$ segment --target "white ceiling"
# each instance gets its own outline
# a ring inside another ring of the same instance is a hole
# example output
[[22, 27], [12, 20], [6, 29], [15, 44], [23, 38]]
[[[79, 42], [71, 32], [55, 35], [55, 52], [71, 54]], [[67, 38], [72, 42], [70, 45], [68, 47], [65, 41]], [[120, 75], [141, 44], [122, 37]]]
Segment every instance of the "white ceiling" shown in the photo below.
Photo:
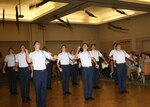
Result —
[[[68, 4], [66, 3], [62, 3], [58, 2], [60, 3], [54, 2], [49, 2], [38, 8], [29, 9], [29, 5], [32, 4], [34, 4], [40, 2], [40, 0], [21, 0], [21, 14], [24, 15], [24, 18], [21, 18], [20, 21], [28, 21], [30, 22], [42, 16], [44, 16], [44, 15], [56, 10], [66, 5]], [[5, 9], [5, 19], [9, 21], [15, 21], [16, 19], [16, 13], [15, 6], [19, 4], [18, 0], [0, 0], [0, 17], [2, 20], [3, 9]]]
[[[19, 21], [35, 23], [41, 23], [58, 22], [56, 19], [55, 21], [53, 16], [56, 15], [62, 19], [65, 20], [67, 19], [71, 22], [69, 23], [88, 24], [100, 24], [110, 22], [116, 20], [122, 19], [139, 15], [150, 12], [150, 0], [51, 0], [51, 2], [49, 2], [38, 8], [30, 9], [29, 10], [29, 5], [32, 4], [34, 4], [39, 2], [42, 0], [21, 0], [21, 12], [24, 17], [19, 19]], [[16, 17], [15, 6], [18, 5], [19, 1], [17, 0], [0, 0], [0, 20], [2, 20], [3, 16], [3, 9], [5, 9], [5, 21], [15, 21], [16, 19]], [[114, 6], [122, 10], [128, 14], [128, 16], [120, 14], [110, 7]], [[90, 17], [83, 11], [85, 10], [87, 10], [99, 18], [97, 18]]]
[[150, 0], [121, 0], [119, 1], [124, 1], [136, 3], [145, 4], [149, 4], [150, 6]]
[[[108, 22], [117, 20], [125, 18], [130, 18], [130, 17], [142, 14], [146, 13], [145, 12], [139, 11], [135, 11], [131, 10], [121, 9], [123, 11], [128, 14], [128, 16], [121, 14], [117, 12], [115, 12], [117, 11], [111, 8], [101, 7], [91, 6], [93, 7], [89, 7], [85, 9], [86, 11], [87, 10], [95, 15], [97, 18], [90, 17], [86, 14], [84, 10], [82, 10], [78, 11], [63, 17], [60, 19], [66, 20], [67, 18], [70, 22], [75, 23], [81, 24], [79, 23], [88, 24], [92, 24], [94, 25], [106, 23]], [[54, 20], [53, 22], [59, 22], [58, 20]]]

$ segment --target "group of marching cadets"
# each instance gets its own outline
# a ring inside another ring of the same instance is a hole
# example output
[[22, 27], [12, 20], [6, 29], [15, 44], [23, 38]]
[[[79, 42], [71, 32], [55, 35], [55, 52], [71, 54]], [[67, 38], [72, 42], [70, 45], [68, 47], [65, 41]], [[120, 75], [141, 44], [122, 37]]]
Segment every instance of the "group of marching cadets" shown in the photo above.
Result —
[[[21, 94], [22, 102], [31, 101], [30, 96], [30, 76], [33, 77], [34, 87], [35, 87], [36, 99], [36, 103], [37, 107], [46, 107], [46, 89], [51, 89], [51, 78], [52, 70], [51, 61], [57, 61], [57, 66], [60, 72], [61, 72], [62, 84], [62, 91], [64, 95], [70, 95], [71, 93], [69, 90], [69, 81], [70, 75], [71, 73], [72, 81], [72, 85], [77, 85], [78, 67], [78, 61], [79, 59], [82, 67], [82, 80], [83, 84], [84, 96], [85, 100], [94, 100], [92, 93], [93, 88], [98, 89], [99, 87], [99, 57], [103, 60], [105, 64], [109, 64], [106, 60], [100, 52], [100, 51], [96, 50], [96, 45], [94, 44], [91, 45], [91, 51], [89, 48], [87, 43], [82, 43], [82, 47], [78, 47], [76, 52], [75, 53], [72, 49], [69, 53], [67, 50], [66, 45], [62, 45], [61, 47], [61, 51], [58, 55], [52, 55], [45, 46], [42, 51], [40, 48], [40, 43], [39, 41], [35, 41], [33, 45], [34, 49], [34, 51], [29, 53], [25, 46], [26, 45], [21, 45], [21, 52], [16, 55], [15, 56], [14, 51], [11, 47], [9, 50], [9, 55], [6, 56], [4, 61], [3, 72], [6, 67], [9, 83], [9, 89], [11, 94], [17, 94], [16, 81], [16, 71], [18, 71]], [[113, 53], [112, 51], [110, 55], [109, 55], [111, 60], [113, 60], [117, 81], [116, 81], [119, 87], [120, 92], [122, 93], [126, 92], [125, 83], [125, 76], [126, 78], [125, 69], [125, 57], [129, 58], [131, 60], [136, 64], [136, 63], [125, 51], [121, 49], [121, 45], [119, 43], [114, 46], [115, 48]]]
[[[6, 71], [8, 76], [9, 86], [9, 90], [12, 95], [16, 95], [17, 94], [16, 77], [16, 72], [18, 72], [19, 81], [20, 87], [21, 97], [23, 102], [26, 102], [31, 101], [30, 94], [30, 76], [33, 77], [34, 86], [35, 86], [36, 99], [36, 103], [37, 107], [46, 107], [46, 90], [47, 88], [51, 88], [51, 82], [49, 78], [47, 77], [49, 76], [51, 71], [47, 71], [49, 70], [48, 67], [50, 62], [49, 61], [47, 62], [45, 61], [50, 60], [54, 61], [58, 58], [57, 57], [56, 55], [52, 56], [49, 52], [42, 50], [40, 50], [40, 43], [37, 41], [35, 41], [33, 45], [34, 49], [34, 51], [30, 53], [28, 53], [28, 51], [25, 46], [26, 45], [21, 45], [20, 49], [21, 49], [20, 53], [16, 54], [15, 56], [14, 51], [12, 48], [9, 48], [9, 54], [5, 57], [4, 61], [3, 70], [4, 74], [6, 69]], [[46, 67], [47, 65], [47, 69]]]

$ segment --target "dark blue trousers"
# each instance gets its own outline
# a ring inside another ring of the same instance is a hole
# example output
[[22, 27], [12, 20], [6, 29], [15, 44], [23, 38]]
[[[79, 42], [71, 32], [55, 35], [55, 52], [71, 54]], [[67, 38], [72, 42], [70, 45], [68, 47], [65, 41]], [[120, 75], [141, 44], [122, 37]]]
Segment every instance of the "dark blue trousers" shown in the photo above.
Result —
[[17, 89], [16, 82], [17, 81], [16, 78], [16, 73], [13, 68], [14, 67], [7, 67], [6, 71], [7, 71], [8, 80], [9, 84], [9, 90], [11, 94], [17, 93]]
[[126, 64], [117, 64], [116, 68], [118, 76], [118, 80], [119, 90], [122, 91], [126, 91]]
[[47, 82], [47, 72], [45, 69], [44, 71], [40, 70], [34, 70], [34, 74], [33, 78], [35, 87], [36, 97], [36, 107], [46, 107], [46, 96]]
[[20, 87], [22, 100], [26, 100], [30, 99], [29, 92], [30, 94], [30, 72], [29, 67], [25, 67], [23, 68], [19, 68], [19, 75]]
[[87, 98], [93, 97], [92, 96], [93, 82], [93, 67], [82, 67], [82, 77], [84, 92], [84, 97]]
[[96, 68], [95, 64], [92, 64], [93, 70], [93, 87], [97, 87], [99, 84], [99, 69]]
[[62, 74], [61, 72], [62, 80], [62, 85], [63, 93], [69, 92], [69, 84], [70, 70], [70, 65], [63, 65], [61, 66], [62, 68]]
[[52, 65], [53, 64], [49, 63], [46, 65], [47, 71], [47, 88], [51, 88], [52, 86], [51, 87], [52, 75]]
[[72, 84], [76, 84], [77, 82], [78, 70], [78, 65], [76, 64], [72, 65], [71, 66], [71, 74], [72, 80]]
[[119, 82], [118, 78], [118, 74], [115, 66], [114, 68], [114, 79], [116, 84], [118, 84], [118, 80]]

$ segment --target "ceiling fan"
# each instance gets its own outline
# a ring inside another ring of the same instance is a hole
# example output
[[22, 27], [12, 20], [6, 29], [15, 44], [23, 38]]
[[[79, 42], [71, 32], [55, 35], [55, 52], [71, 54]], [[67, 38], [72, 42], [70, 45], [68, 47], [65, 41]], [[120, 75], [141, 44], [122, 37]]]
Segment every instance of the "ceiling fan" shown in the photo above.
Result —
[[19, 13], [18, 18], [23, 18], [25, 16], [21, 14], [21, 0], [19, 0], [19, 5], [18, 3], [19, 9]]
[[94, 18], [98, 18], [98, 17], [94, 15], [94, 14], [87, 10], [84, 10], [87, 15]]
[[115, 7], [112, 7], [112, 9], [113, 9], [117, 12], [123, 15], [128, 16], [127, 20], [131, 20], [130, 15], [129, 15], [124, 11]]
[[[21, 14], [21, 0], [19, 0], [19, 2], [16, 6], [15, 8], [16, 12], [16, 23], [18, 31], [19, 31], [19, 18], [23, 18], [25, 16]], [[19, 6], [19, 10], [18, 8]]]
[[29, 9], [37, 8], [45, 4], [50, 1], [52, 0], [43, 0], [40, 2], [35, 4], [31, 4], [29, 5]]
[[18, 11], [18, 7], [17, 4], [15, 8], [16, 12], [16, 21], [17, 29], [19, 32], [19, 18]]
[[124, 15], [128, 16], [128, 14], [124, 11], [115, 7], [112, 7], [112, 9], [113, 9], [117, 12]]
[[121, 27], [122, 26], [118, 26], [111, 23], [108, 23], [108, 28], [110, 28], [112, 30], [121, 32], [128, 33], [129, 31], [129, 29]]
[[4, 29], [5, 17], [5, 9], [3, 9], [3, 27]]
[[62, 23], [58, 24], [58, 25], [68, 28], [71, 32], [73, 30], [72, 26], [67, 18], [66, 21], [62, 19], [61, 19], [55, 15], [54, 18], [55, 19], [56, 19], [60, 22]]

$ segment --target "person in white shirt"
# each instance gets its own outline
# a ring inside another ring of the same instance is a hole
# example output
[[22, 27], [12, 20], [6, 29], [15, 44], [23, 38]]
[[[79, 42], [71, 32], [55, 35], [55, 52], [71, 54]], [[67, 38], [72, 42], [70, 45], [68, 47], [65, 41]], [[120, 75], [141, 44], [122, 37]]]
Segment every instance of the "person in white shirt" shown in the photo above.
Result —
[[71, 56], [69, 52], [66, 52], [66, 45], [62, 45], [61, 48], [61, 53], [59, 53], [57, 62], [57, 66], [61, 73], [62, 79], [62, 86], [63, 94], [66, 95], [70, 95], [71, 93], [69, 91], [69, 84], [70, 70], [70, 66]]
[[113, 73], [114, 75], [114, 80], [117, 86], [118, 84], [118, 77], [116, 69], [116, 67], [114, 67], [114, 63], [113, 58], [114, 54], [116, 51], [116, 44], [118, 43], [114, 43], [113, 46], [113, 50], [111, 50], [111, 52], [109, 54], [110, 63], [111, 67], [111, 72], [110, 74], [111, 78]]
[[33, 69], [34, 72], [32, 72], [33, 76], [34, 86], [35, 86], [36, 98], [36, 106], [39, 107], [46, 107], [46, 95], [47, 79], [46, 63], [46, 57], [47, 59], [56, 60], [57, 56], [55, 55], [56, 56], [51, 56], [48, 52], [40, 50], [40, 43], [39, 41], [35, 41], [33, 45], [34, 47], [34, 51], [29, 54], [27, 48], [26, 51], [26, 56], [28, 63], [32, 63]]
[[77, 59], [76, 61], [75, 57], [74, 50], [71, 50], [70, 53], [72, 58], [71, 59], [73, 60], [70, 61], [71, 69], [72, 85], [77, 85], [78, 69]]
[[[52, 62], [48, 59], [46, 59], [46, 63], [47, 73], [47, 89], [52, 89], [51, 80], [52, 82]], [[47, 52], [52, 55], [52, 53], [51, 53], [46, 49], [48, 48], [44, 46], [42, 50], [43, 50]]]
[[79, 58], [81, 62], [82, 68], [82, 79], [83, 83], [84, 93], [85, 100], [94, 100], [94, 98], [92, 97], [93, 81], [93, 72], [92, 61], [94, 62], [97, 69], [99, 68], [99, 66], [94, 57], [90, 51], [88, 51], [88, 45], [85, 43], [83, 43], [82, 47], [83, 51], [81, 52], [79, 52], [81, 47], [79, 46], [76, 53], [76, 58]]
[[6, 70], [8, 78], [9, 86], [9, 90], [12, 95], [16, 95], [17, 93], [17, 91], [16, 80], [17, 82], [16, 78], [16, 74], [15, 70], [16, 72], [15, 61], [16, 59], [13, 48], [9, 48], [8, 52], [9, 52], [8, 56], [7, 54], [4, 60], [3, 70], [4, 72], [6, 67]]
[[27, 101], [31, 101], [29, 94], [30, 92], [30, 73], [29, 66], [26, 60], [26, 55], [25, 51], [26, 47], [23, 43], [20, 48], [21, 52], [16, 55], [16, 67], [19, 67], [19, 74], [18, 72], [20, 87], [21, 93], [21, 97], [23, 102]]
[[126, 70], [127, 70], [126, 67], [126, 60], [125, 59], [127, 58], [131, 60], [132, 61], [137, 65], [137, 62], [128, 55], [130, 54], [127, 54], [123, 49], [122, 51], [121, 46], [118, 42], [116, 45], [117, 50], [114, 54], [113, 56], [113, 60], [115, 61], [114, 65], [116, 68], [116, 69], [118, 76], [118, 84], [120, 93], [127, 93], [126, 88], [126, 73], [127, 75]]
[[[106, 60], [100, 52], [99, 50], [96, 50], [96, 44], [91, 44], [91, 52], [93, 56], [96, 60], [97, 63], [100, 64], [99, 62], [99, 58], [100, 58], [105, 62], [103, 63], [107, 64], [107, 61]], [[92, 65], [94, 70], [93, 75], [93, 88], [98, 89], [99, 89], [99, 76], [100, 70], [95, 67], [95, 63], [93, 61]]]

